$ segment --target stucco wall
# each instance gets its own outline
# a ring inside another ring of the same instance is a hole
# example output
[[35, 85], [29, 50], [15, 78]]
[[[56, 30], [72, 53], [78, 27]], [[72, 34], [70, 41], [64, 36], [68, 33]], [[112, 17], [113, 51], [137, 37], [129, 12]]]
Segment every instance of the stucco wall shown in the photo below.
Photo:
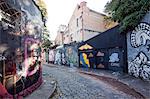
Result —
[[[70, 20], [68, 24], [69, 24], [68, 26], [70, 35], [72, 35], [72, 41], [76, 41], [79, 42], [84, 41], [93, 37], [99, 33], [97, 32], [103, 32], [107, 29], [104, 26], [104, 15], [94, 11], [87, 7], [86, 4], [82, 5], [82, 3], [85, 3], [83, 2], [82, 1], [80, 5], [77, 5], [77, 6], [74, 11]], [[95, 32], [85, 31], [84, 29], [86, 29], [94, 31]], [[83, 28], [83, 31], [82, 30]]]
[[133, 76], [142, 78], [143, 79], [150, 80], [150, 10], [149, 13], [147, 13], [139, 25], [132, 31], [127, 33], [127, 48], [128, 68], [129, 74], [133, 75]]

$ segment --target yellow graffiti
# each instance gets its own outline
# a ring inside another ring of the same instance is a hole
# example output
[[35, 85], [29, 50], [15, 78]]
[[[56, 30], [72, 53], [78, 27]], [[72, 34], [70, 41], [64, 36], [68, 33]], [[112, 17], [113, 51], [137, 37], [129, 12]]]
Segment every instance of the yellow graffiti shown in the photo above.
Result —
[[92, 49], [93, 47], [87, 44], [86, 44], [82, 46], [78, 49], [81, 50]]
[[90, 67], [89, 60], [87, 57], [87, 54], [83, 53], [82, 56], [83, 54], [83, 58], [85, 62], [88, 66], [89, 67]]

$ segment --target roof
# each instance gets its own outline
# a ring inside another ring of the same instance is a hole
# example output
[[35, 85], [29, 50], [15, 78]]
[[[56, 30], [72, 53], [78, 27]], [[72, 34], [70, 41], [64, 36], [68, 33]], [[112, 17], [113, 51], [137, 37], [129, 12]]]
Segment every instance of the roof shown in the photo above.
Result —
[[106, 15], [96, 11], [89, 8], [89, 12], [90, 11], [103, 16], [107, 16]]
[[115, 47], [119, 47], [123, 46], [123, 45], [125, 41], [124, 37], [126, 37], [119, 32], [119, 27], [118, 25], [114, 27], [104, 32], [103, 32], [100, 34], [86, 41], [81, 43], [79, 46], [80, 47], [85, 45], [86, 44], [90, 45], [91, 46], [96, 49], [106, 48]]

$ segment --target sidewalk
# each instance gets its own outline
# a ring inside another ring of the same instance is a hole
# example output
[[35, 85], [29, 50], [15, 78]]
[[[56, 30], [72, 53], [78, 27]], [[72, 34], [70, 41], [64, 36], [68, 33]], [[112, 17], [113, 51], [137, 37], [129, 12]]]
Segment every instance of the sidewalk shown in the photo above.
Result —
[[41, 86], [32, 93], [29, 95], [23, 98], [26, 99], [49, 99], [52, 95], [54, 92], [56, 88], [56, 83], [54, 79], [50, 77], [48, 77], [50, 76], [46, 73], [41, 74], [43, 75], [43, 82]]
[[150, 99], [150, 82], [144, 81], [138, 78], [136, 78], [127, 74], [116, 72], [105, 70], [95, 69], [79, 68], [79, 72], [89, 74], [94, 76], [98, 76], [112, 78], [120, 82], [125, 84], [130, 87], [130, 88], [135, 90], [142, 95], [147, 99]]

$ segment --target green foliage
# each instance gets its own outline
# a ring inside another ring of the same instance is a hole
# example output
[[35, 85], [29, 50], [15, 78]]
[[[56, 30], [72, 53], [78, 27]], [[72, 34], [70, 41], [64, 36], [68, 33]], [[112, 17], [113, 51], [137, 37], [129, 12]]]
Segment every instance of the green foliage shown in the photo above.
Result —
[[150, 0], [113, 0], [109, 2], [105, 5], [105, 12], [111, 15], [112, 20], [119, 22], [121, 27], [120, 26], [120, 31], [123, 32], [130, 30], [132, 30], [141, 20], [150, 9]]
[[42, 38], [42, 47], [45, 49], [49, 49], [51, 47], [52, 43], [50, 40], [50, 35], [48, 30], [47, 27], [44, 27]]
[[43, 41], [45, 42], [42, 43], [42, 48], [47, 49], [49, 49], [51, 47], [52, 43], [50, 40], [47, 39]]
[[47, 18], [48, 17], [47, 8], [44, 0], [34, 0], [38, 6], [42, 13], [43, 17]]

